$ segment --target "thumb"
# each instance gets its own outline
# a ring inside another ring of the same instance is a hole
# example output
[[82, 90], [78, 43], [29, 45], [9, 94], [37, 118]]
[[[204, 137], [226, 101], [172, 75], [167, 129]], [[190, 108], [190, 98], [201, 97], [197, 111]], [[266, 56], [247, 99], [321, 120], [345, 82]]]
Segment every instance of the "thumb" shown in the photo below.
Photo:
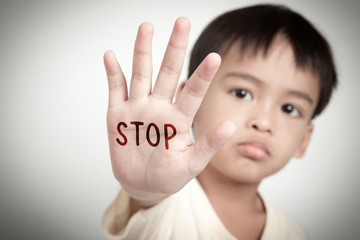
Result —
[[234, 123], [230, 121], [224, 121], [206, 133], [202, 136], [194, 143], [193, 147], [188, 164], [190, 172], [193, 176], [197, 176], [206, 166], [215, 153], [221, 148], [230, 137], [235, 133], [236, 127]]

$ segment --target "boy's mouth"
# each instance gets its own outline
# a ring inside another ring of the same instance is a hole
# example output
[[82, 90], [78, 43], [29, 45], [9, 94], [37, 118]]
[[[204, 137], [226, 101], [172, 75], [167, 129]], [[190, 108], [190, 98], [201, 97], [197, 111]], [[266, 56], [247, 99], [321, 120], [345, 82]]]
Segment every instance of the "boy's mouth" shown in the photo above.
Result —
[[245, 142], [237, 144], [237, 148], [241, 153], [242, 154], [253, 159], [258, 160], [262, 160], [267, 158], [271, 155], [270, 154], [266, 146], [263, 144], [259, 142], [253, 141], [249, 142]]

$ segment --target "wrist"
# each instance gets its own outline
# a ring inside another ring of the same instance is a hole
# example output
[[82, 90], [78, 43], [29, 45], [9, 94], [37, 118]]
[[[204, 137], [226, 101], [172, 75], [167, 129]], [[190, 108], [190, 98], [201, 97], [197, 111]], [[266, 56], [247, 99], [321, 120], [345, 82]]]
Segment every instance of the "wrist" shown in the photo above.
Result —
[[141, 209], [147, 209], [157, 204], [171, 195], [172, 194], [160, 193], [151, 193], [143, 192], [131, 191], [127, 189], [123, 185], [123, 189], [126, 191], [130, 198], [130, 204], [129, 202], [130, 208], [130, 216], [131, 216], [135, 213]]
[[159, 203], [163, 200], [169, 196], [170, 195], [164, 195], [162, 196], [152, 196], [150, 199], [150, 197], [147, 199], [138, 199], [131, 197], [130, 200], [130, 210], [129, 217], [130, 217], [137, 212], [142, 209], [147, 209], [152, 207]]

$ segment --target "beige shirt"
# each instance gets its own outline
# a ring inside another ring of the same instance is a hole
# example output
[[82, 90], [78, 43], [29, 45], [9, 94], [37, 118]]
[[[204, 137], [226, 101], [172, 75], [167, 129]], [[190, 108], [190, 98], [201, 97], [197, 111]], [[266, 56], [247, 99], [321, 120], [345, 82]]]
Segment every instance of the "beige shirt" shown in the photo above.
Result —
[[[125, 191], [121, 190], [116, 198], [104, 213], [102, 224], [103, 233], [110, 239], [144, 239], [148, 240], [157, 239], [207, 239], [217, 239], [221, 240], [228, 239], [236, 239], [225, 227], [215, 212], [197, 179], [193, 179], [180, 191], [164, 200], [158, 204], [146, 210], [141, 210], [136, 213], [129, 219], [129, 197]], [[284, 213], [275, 208], [271, 203], [263, 199], [266, 210], [266, 224], [261, 239], [266, 240], [270, 239], [283, 240], [308, 239], [302, 228], [292, 219]]]

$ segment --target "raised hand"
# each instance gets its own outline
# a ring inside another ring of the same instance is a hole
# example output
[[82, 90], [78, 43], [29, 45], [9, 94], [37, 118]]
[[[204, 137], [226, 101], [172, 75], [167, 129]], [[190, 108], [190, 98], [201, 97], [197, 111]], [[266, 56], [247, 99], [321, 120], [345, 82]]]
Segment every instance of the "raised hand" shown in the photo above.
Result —
[[176, 20], [161, 66], [153, 91], [151, 88], [152, 84], [152, 44], [153, 26], [149, 23], [144, 23], [139, 27], [134, 50], [132, 76], [128, 95], [126, 80], [113, 52], [108, 50], [103, 57], [107, 74], [109, 89], [109, 100], [107, 116], [107, 124], [112, 167], [114, 175], [131, 197], [143, 202], [154, 203], [168, 195], [177, 192], [188, 182], [202, 171], [215, 153], [235, 131], [235, 125], [229, 122], [223, 122], [193, 143], [190, 132], [192, 122], [210, 83], [220, 64], [220, 58], [218, 54], [212, 53], [207, 56], [187, 82], [173, 104], [173, 99], [181, 72], [187, 47], [190, 28], [190, 23], [188, 19], [181, 17]]

